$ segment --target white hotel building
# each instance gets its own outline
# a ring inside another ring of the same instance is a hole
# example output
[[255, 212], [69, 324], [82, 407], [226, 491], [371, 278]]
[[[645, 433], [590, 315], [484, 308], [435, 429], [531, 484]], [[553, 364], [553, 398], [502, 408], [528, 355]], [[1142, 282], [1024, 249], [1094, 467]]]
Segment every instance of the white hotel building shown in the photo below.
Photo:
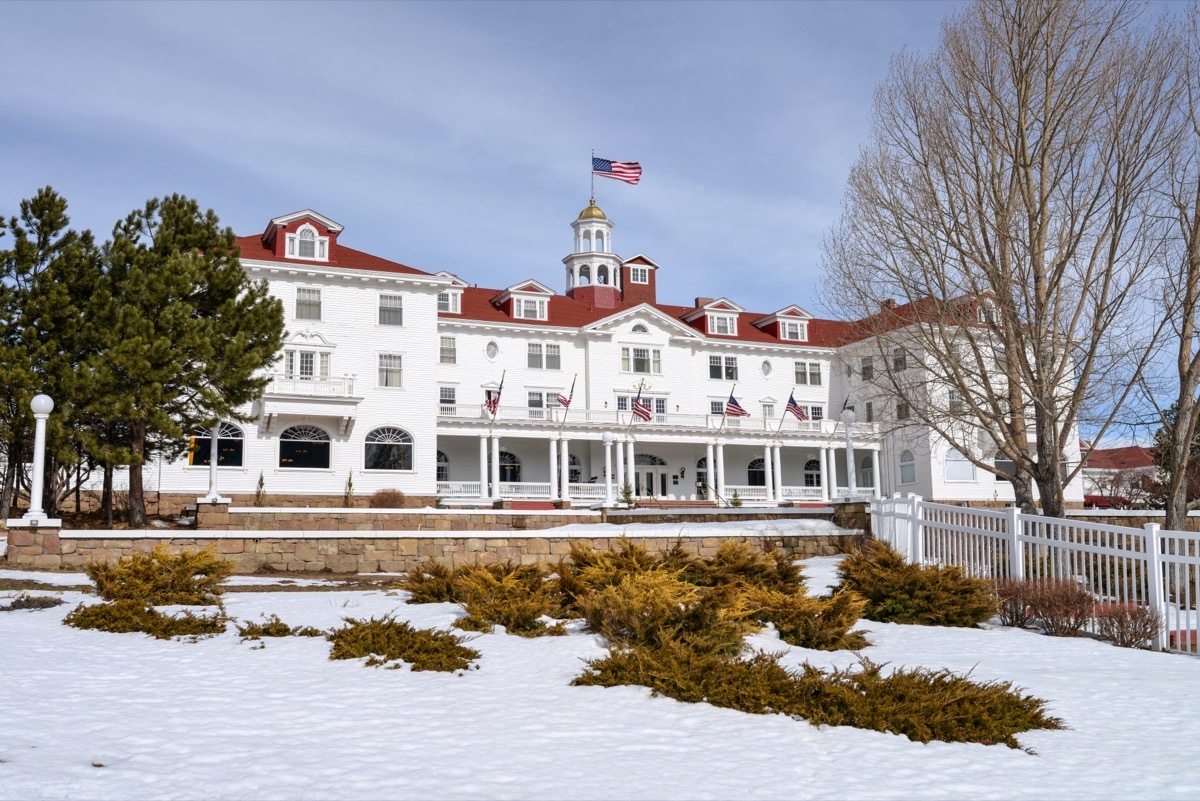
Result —
[[[255, 422], [221, 424], [216, 490], [242, 504], [262, 481], [266, 494], [302, 505], [336, 505], [350, 476], [359, 499], [388, 488], [404, 492], [410, 503], [489, 506], [502, 499], [594, 505], [619, 496], [626, 481], [639, 498], [727, 503], [735, 496], [747, 505], [821, 501], [848, 494], [845, 426], [836, 419], [857, 378], [840, 355], [853, 349], [848, 324], [815, 318], [796, 304], [765, 312], [747, 311], [730, 298], [698, 298], [688, 306], [662, 304], [656, 295], [658, 264], [641, 254], [624, 259], [613, 251], [613, 223], [592, 201], [571, 224], [574, 244], [563, 262], [564, 292], [532, 278], [506, 288], [482, 288], [448, 272], [430, 274], [341, 245], [342, 226], [311, 210], [274, 218], [262, 234], [240, 238], [243, 268], [283, 302], [287, 331], [283, 353], [263, 397], [244, 412]], [[861, 411], [851, 431], [858, 493], [916, 492], [930, 498], [1011, 501], [1011, 486], [983, 470], [965, 469], [926, 428], [895, 428]], [[161, 496], [199, 496], [210, 490], [210, 434], [198, 433], [191, 456], [157, 468]], [[648, 421], [633, 418], [630, 405], [639, 392], [653, 413]], [[727, 417], [722, 413], [732, 390], [749, 417]], [[502, 395], [494, 417], [484, 406], [503, 378]], [[783, 413], [792, 392], [808, 421]], [[557, 395], [569, 395], [575, 384], [569, 409], [557, 404]]]

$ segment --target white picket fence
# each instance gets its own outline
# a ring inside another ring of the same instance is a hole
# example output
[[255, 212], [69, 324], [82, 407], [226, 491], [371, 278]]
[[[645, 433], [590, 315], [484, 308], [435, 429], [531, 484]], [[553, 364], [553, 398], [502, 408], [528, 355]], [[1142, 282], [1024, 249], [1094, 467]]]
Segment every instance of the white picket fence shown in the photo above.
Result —
[[[1098, 607], [1129, 604], [1157, 609], [1164, 623], [1153, 647], [1185, 653], [1197, 653], [1197, 605], [1200, 600], [1200, 533], [1164, 531], [1155, 522], [1134, 528], [1025, 514], [1013, 506], [999, 511], [929, 503], [917, 495], [896, 496], [871, 500], [872, 535], [895, 548], [916, 564], [957, 565], [973, 576], [989, 579], [1010, 578], [1044, 581], [1063, 579], [1079, 582], [1095, 596]], [[1090, 620], [1087, 629], [1095, 633], [1096, 621]]]

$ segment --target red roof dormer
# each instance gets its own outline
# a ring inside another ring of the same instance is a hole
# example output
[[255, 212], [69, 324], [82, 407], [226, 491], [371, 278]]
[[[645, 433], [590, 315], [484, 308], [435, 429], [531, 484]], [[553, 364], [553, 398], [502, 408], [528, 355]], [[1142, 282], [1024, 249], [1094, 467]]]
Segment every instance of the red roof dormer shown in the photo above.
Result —
[[337, 238], [343, 229], [342, 225], [312, 210], [305, 210], [274, 218], [269, 223], [262, 235], [262, 245], [280, 260], [317, 263], [338, 264]]

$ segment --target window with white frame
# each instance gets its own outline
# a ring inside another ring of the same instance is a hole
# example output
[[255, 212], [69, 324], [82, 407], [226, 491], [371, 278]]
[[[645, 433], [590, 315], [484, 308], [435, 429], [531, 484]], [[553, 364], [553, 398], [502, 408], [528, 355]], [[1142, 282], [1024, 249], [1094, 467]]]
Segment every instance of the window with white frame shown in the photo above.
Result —
[[441, 413], [454, 415], [457, 401], [456, 396], [456, 387], [450, 386], [443, 386], [439, 388], [439, 404]]
[[916, 483], [916, 475], [915, 458], [913, 452], [909, 450], [906, 450], [901, 453], [899, 458], [900, 474], [900, 483], [904, 485]]
[[438, 312], [448, 312], [451, 314], [459, 314], [462, 310], [462, 293], [451, 293], [451, 291], [445, 291], [445, 293], [438, 293]]
[[807, 410], [810, 421], [819, 421], [823, 420], [825, 416], [824, 412], [825, 412], [823, 405], [810, 405]]
[[788, 321], [784, 320], [779, 322], [779, 331], [780, 339], [795, 341], [805, 341], [807, 338], [807, 323], [799, 321]]
[[285, 469], [326, 469], [330, 468], [331, 446], [331, 439], [328, 433], [321, 429], [310, 425], [296, 425], [285, 430], [280, 434], [278, 467]]
[[896, 420], [901, 421], [908, 420], [911, 416], [911, 412], [909, 404], [901, 402], [898, 402], [896, 406]]
[[[661, 416], [666, 414], [667, 408], [667, 399], [664, 397], [649, 397], [643, 393], [642, 400], [653, 414]], [[628, 411], [632, 410], [632, 404], [637, 395], [617, 395], [617, 407], [618, 411]]]
[[545, 347], [545, 369], [561, 369], [561, 346], [556, 343], [547, 343]]
[[402, 356], [398, 354], [378, 354], [378, 379], [377, 386], [384, 388], [402, 388]]
[[296, 291], [295, 318], [299, 320], [309, 320], [320, 321], [322, 312], [322, 292], [320, 288], [314, 288], [298, 287]]
[[[222, 421], [219, 426], [217, 451], [219, 467], [239, 467], [243, 466], [244, 448], [244, 433], [238, 426]], [[209, 466], [211, 462], [212, 446], [211, 429], [203, 428], [196, 430], [189, 441], [188, 466]]]
[[527, 367], [535, 369], [561, 369], [561, 346], [556, 343], [532, 343], [527, 343]]
[[640, 374], [661, 374], [662, 369], [661, 362], [661, 351], [657, 349], [634, 347], [621, 347], [621, 372]]
[[648, 333], [648, 328], [646, 325], [640, 323], [634, 324], [631, 329], [631, 332], [637, 334], [644, 334]]
[[649, 283], [649, 271], [647, 267], [642, 267], [632, 266], [630, 269], [630, 280], [632, 283], [645, 284]]
[[457, 364], [456, 338], [453, 336], [441, 336], [439, 350], [439, 362], [443, 364]]
[[724, 415], [726, 400], [710, 400], [710, 414], [715, 415]]
[[874, 374], [874, 360], [872, 356], [867, 356], [861, 358], [861, 376], [864, 381], [869, 381], [873, 380]]
[[328, 257], [328, 237], [322, 237], [317, 235], [316, 229], [309, 225], [304, 225], [295, 233], [286, 235], [287, 256], [300, 259], [326, 261]]
[[736, 316], [729, 314], [714, 314], [710, 313], [707, 316], [709, 334], [726, 335], [736, 335], [737, 331], [736, 320]]
[[437, 299], [437, 309], [439, 312], [456, 313], [460, 313], [461, 307], [461, 292], [444, 291], [438, 294]]
[[381, 294], [379, 297], [378, 316], [379, 325], [403, 326], [403, 296], [393, 294]]
[[545, 419], [545, 393], [538, 391], [529, 391], [527, 394], [527, 404], [530, 419]]
[[804, 473], [803, 478], [805, 487], [821, 487], [821, 466], [818, 459], [808, 459], [804, 465]]
[[764, 420], [769, 420], [773, 418], [775, 413], [775, 403], [762, 403], [762, 410]]
[[438, 450], [436, 453], [436, 480], [439, 482], [449, 482], [449, 467], [450, 465], [448, 457], [443, 451]]
[[908, 363], [908, 355], [904, 348], [897, 347], [893, 349], [892, 356], [892, 369], [895, 371], [901, 371], [907, 369]]
[[868, 400], [865, 404], [865, 422], [870, 423], [875, 422], [874, 409], [874, 403]]
[[966, 405], [962, 393], [952, 389], [948, 393], [948, 409], [950, 414], [955, 415], [960, 415], [964, 413], [966, 409]]
[[822, 371], [820, 362], [812, 361], [795, 361], [795, 383], [799, 385], [807, 385], [820, 386], [822, 383]]
[[527, 343], [527, 365], [529, 368], [540, 369], [544, 367], [544, 360], [543, 345], [540, 343], [531, 343]]
[[965, 455], [958, 450], [951, 448], [946, 451], [945, 462], [945, 477], [947, 481], [961, 481], [966, 482], [975, 481], [975, 466]]
[[514, 317], [523, 319], [546, 320], [548, 303], [546, 299], [534, 298], [513, 298]]
[[413, 469], [413, 439], [409, 433], [397, 427], [382, 427], [369, 432], [365, 438], [364, 451], [364, 469], [369, 470], [379, 470], [408, 471]]
[[1017, 472], [1017, 467], [1015, 461], [1006, 456], [1002, 451], [996, 451], [993, 461], [994, 466], [997, 472], [995, 477], [997, 481], [1001, 481], [1005, 480], [1005, 476], [1015, 476]]
[[709, 362], [709, 377], [713, 379], [728, 380], [738, 380], [738, 370], [737, 357], [731, 356], [723, 356], [710, 355]]
[[284, 350], [284, 373], [286, 378], [309, 380], [327, 380], [330, 375], [330, 368], [331, 354], [327, 352], [291, 348]]

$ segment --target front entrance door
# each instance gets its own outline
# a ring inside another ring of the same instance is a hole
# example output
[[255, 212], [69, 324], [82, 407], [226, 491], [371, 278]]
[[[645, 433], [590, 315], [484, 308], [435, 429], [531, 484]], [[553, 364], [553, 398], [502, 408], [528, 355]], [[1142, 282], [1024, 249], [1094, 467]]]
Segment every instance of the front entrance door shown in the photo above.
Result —
[[639, 497], [665, 497], [668, 493], [668, 469], [664, 467], [652, 466], [639, 466], [635, 474], [635, 495]]

